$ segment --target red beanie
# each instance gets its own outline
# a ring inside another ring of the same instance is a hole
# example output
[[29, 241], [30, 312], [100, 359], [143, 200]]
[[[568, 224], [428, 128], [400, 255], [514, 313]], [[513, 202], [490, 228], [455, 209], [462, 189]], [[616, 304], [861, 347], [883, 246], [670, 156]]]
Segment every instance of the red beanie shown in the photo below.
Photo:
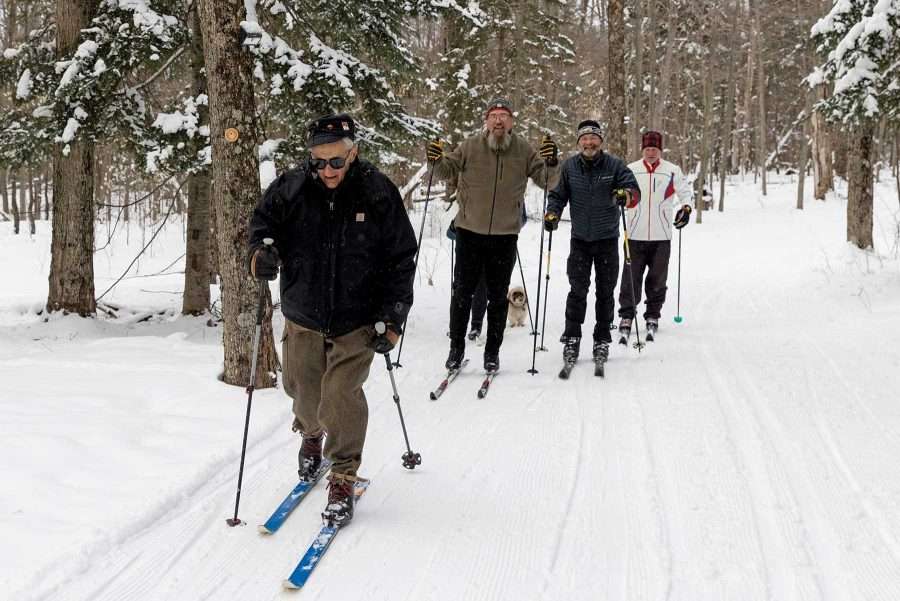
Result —
[[662, 135], [659, 131], [656, 131], [651, 130], [646, 132], [642, 135], [641, 148], [642, 149], [649, 147], [653, 147], [663, 150]]

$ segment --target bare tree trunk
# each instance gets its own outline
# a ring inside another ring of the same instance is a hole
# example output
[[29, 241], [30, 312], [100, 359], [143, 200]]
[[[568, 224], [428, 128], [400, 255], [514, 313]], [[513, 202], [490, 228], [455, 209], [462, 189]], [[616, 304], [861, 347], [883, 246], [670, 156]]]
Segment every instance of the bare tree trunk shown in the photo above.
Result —
[[626, 46], [624, 12], [624, 0], [608, 0], [607, 4], [608, 20], [608, 45], [609, 127], [609, 131], [605, 142], [610, 153], [623, 158], [627, 150], [627, 133], [625, 124], [626, 110], [625, 67], [625, 52]]
[[798, 169], [797, 209], [803, 210], [804, 206], [805, 182], [807, 173], [807, 165], [809, 161], [809, 134], [810, 126], [808, 118], [803, 125], [800, 144], [800, 151]]
[[2, 196], [2, 210], [4, 214], [9, 214], [9, 198], [7, 186], [8, 186], [8, 169], [0, 166], [0, 196]]
[[756, 149], [757, 159], [757, 164], [760, 170], [762, 195], [767, 195], [767, 168], [766, 145], [767, 132], [766, 101], [767, 86], [764, 66], [762, 42], [762, 33], [760, 29], [759, 8], [758, 3], [753, 21], [752, 44], [752, 51], [755, 56], [757, 87], [758, 113], [757, 132], [757, 145]]
[[632, 104], [628, 124], [628, 131], [626, 157], [636, 156], [640, 145], [640, 128], [642, 123], [641, 118], [644, 74], [643, 69], [643, 13], [642, 8], [643, 0], [635, 0], [633, 20], [634, 24], [634, 34], [633, 45], [635, 52], [635, 62], [633, 70], [634, 76], [634, 86], [632, 96]]
[[[816, 110], [811, 116], [813, 151], [814, 176], [815, 184], [814, 197], [818, 200], [825, 200], [827, 192], [833, 189], [834, 174], [833, 169], [833, 156], [830, 131], [823, 115]], [[826, 93], [825, 87], [821, 85], [815, 89], [816, 99], [822, 99]]]
[[29, 181], [29, 203], [28, 210], [29, 230], [31, 235], [36, 234], [35, 213], [39, 211], [39, 196], [36, 190], [33, 168], [29, 167], [27, 172]]
[[[260, 194], [257, 152], [257, 132], [251, 58], [240, 46], [238, 40], [239, 23], [245, 12], [242, 0], [198, 0], [209, 92], [209, 104], [212, 147], [212, 186], [218, 224], [218, 242], [222, 283], [224, 366], [223, 378], [226, 383], [246, 386], [251, 362], [251, 343], [255, 328], [255, 316], [260, 283], [249, 275], [246, 264], [249, 219]], [[264, 321], [256, 381], [258, 387], [272, 387], [277, 363], [271, 324], [271, 306], [267, 284], [263, 283], [267, 310]]]
[[[209, 262], [209, 218], [210, 186], [208, 169], [191, 176], [188, 185], [188, 205], [187, 226], [188, 234], [186, 244], [185, 277], [182, 313], [196, 315], [202, 314], [208, 310], [210, 301]], [[203, 71], [204, 62], [202, 34], [199, 15], [196, 8], [192, 11], [192, 39], [191, 43], [193, 83], [192, 94], [196, 97], [207, 92], [206, 80]], [[209, 121], [208, 108], [201, 105], [199, 109], [199, 125], [207, 125]]]
[[14, 171], [10, 171], [11, 197], [11, 201], [10, 206], [12, 211], [13, 223], [13, 233], [17, 235], [20, 233], [20, 215], [19, 208], [16, 197], [17, 196], [18, 180], [18, 173]]
[[873, 179], [872, 175], [873, 141], [875, 123], [871, 120], [866, 120], [854, 130], [853, 144], [848, 161], [849, 180], [848, 184], [847, 227], [847, 240], [862, 249], [873, 248]]
[[[47, 307], [49, 311], [67, 311], [86, 316], [95, 313], [93, 258], [94, 234], [93, 177], [93, 160], [94, 144], [88, 139], [70, 142], [68, 154], [63, 154], [61, 146], [57, 145], [54, 151], [54, 164], [53, 185], [54, 192], [50, 274]], [[57, 35], [57, 57], [61, 58], [69, 55], [78, 45], [81, 30], [87, 27], [96, 12], [98, 0], [57, 0], [56, 11]]]
[[650, 123], [652, 127], [657, 128], [667, 133], [662, 122], [662, 115], [666, 108], [665, 104], [670, 95], [671, 85], [671, 76], [676, 43], [675, 36], [677, 27], [666, 17], [671, 10], [668, 2], [664, 2], [666, 14], [660, 20], [666, 24], [667, 31], [666, 40], [666, 49], [659, 77], [660, 81], [658, 93], [651, 93]]
[[51, 207], [50, 192], [51, 183], [52, 179], [50, 173], [50, 166], [46, 166], [42, 169], [43, 189], [44, 213], [44, 221], [50, 221], [50, 211]]
[[696, 204], [696, 223], [702, 223], [702, 218], [705, 207], [703, 201], [703, 189], [705, 185], [708, 171], [710, 148], [710, 141], [712, 130], [712, 108], [713, 100], [712, 71], [707, 60], [703, 75], [703, 90], [704, 100], [703, 123], [699, 174], [695, 182], [695, 197], [701, 200]]
[[733, 42], [730, 46], [728, 63], [729, 67], [725, 95], [725, 114], [721, 127], [719, 139], [720, 154], [719, 175], [719, 195], [718, 212], [724, 212], [725, 186], [726, 175], [733, 169], [732, 141], [734, 133], [734, 119], [736, 96], [736, 86], [737, 70], [734, 66], [737, 59], [737, 40], [740, 34], [738, 28], [739, 2], [735, 0], [731, 8], [731, 19], [729, 31]]

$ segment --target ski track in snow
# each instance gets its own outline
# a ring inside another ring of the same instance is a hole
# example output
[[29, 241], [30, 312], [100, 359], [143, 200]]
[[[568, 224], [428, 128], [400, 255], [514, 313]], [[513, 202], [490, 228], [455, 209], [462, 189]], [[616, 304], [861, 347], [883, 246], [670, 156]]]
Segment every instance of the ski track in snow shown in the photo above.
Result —
[[[423, 251], [415, 302], [397, 381], [412, 448], [424, 458], [413, 472], [402, 468], [403, 438], [383, 361], [377, 356], [366, 389], [371, 413], [362, 474], [373, 480], [350, 525], [342, 531], [302, 592], [284, 593], [281, 585], [317, 532], [326, 494], [322, 481], [276, 534], [262, 537], [255, 531], [294, 485], [298, 437], [289, 432], [289, 400], [277, 390], [278, 409], [253, 418], [239, 515], [248, 525], [230, 529], [223, 521], [233, 513], [239, 445], [204, 461], [158, 501], [152, 478], [134, 497], [134, 519], [118, 529], [97, 529], [73, 557], [35, 566], [26, 587], [0, 597], [14, 601], [198, 601], [212, 599], [406, 600], [411, 601], [570, 601], [895, 601], [900, 598], [900, 435], [900, 408], [896, 407], [900, 354], [888, 345], [874, 353], [867, 341], [900, 322], [900, 280], [866, 267], [859, 253], [842, 252], [839, 200], [811, 204], [803, 214], [791, 210], [793, 188], [773, 183], [770, 198], [761, 199], [753, 186], [732, 189], [726, 214], [709, 213], [685, 230], [684, 324], [674, 325], [675, 258], [659, 337], [642, 351], [613, 344], [605, 378], [594, 377], [588, 338], [569, 381], [558, 380], [568, 235], [560, 235], [554, 250], [545, 339], [550, 351], [537, 353], [538, 374], [529, 376], [533, 344], [528, 327], [507, 330], [500, 371], [485, 399], [476, 399], [483, 347], [468, 343], [469, 364], [437, 402], [427, 398], [442, 377], [450, 267], [443, 231], [452, 214], [435, 211]], [[176, 377], [188, 355], [132, 363], [123, 354], [136, 342], [101, 324], [99, 340], [36, 351], [30, 334], [12, 328], [22, 345], [1, 346], [4, 374], [39, 374], [49, 366], [70, 375], [72, 420], [93, 412], [125, 422], [129, 408], [118, 397], [162, 405], [176, 420], [158, 424], [190, 442], [191, 424], [177, 422], [191, 391], [167, 389], [141, 395], [151, 382]], [[1, 416], [22, 431], [44, 434], [60, 410], [54, 405], [8, 403], [0, 402]], [[133, 388], [92, 394], [99, 382], [76, 375], [96, 370], [99, 361], [107, 373], [126, 372]], [[529, 283], [536, 279], [538, 224], [530, 224], [519, 243]], [[238, 444], [244, 407], [230, 404], [222, 410]], [[67, 440], [72, 454], [88, 452], [83, 440]], [[46, 331], [65, 338], [69, 321]], [[196, 428], [223, 427], [194, 418]], [[591, 301], [585, 331], [594, 326]], [[12, 394], [25, 394], [26, 385], [17, 383]]]

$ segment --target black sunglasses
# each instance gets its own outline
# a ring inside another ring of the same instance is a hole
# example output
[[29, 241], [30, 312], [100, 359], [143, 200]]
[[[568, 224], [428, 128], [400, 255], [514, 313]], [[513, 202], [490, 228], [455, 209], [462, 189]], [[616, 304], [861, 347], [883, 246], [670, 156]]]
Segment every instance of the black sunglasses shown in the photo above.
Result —
[[341, 169], [346, 165], [349, 153], [344, 157], [336, 157], [329, 159], [309, 157], [309, 161], [310, 164], [316, 171], [324, 169], [328, 164], [334, 169]]

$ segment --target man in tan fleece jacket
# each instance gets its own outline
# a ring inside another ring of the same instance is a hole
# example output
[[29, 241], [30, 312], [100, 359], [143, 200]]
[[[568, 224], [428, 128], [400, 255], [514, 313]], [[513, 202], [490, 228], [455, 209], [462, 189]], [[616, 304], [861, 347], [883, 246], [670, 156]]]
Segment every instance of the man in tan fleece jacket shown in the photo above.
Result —
[[484, 355], [484, 369], [490, 373], [499, 370], [499, 351], [502, 343], [508, 306], [507, 295], [511, 274], [515, 264], [518, 233], [522, 226], [523, 203], [528, 177], [543, 188], [549, 177], [551, 186], [558, 176], [558, 146], [546, 135], [537, 152], [522, 138], [513, 132], [514, 116], [510, 101], [496, 97], [487, 107], [483, 131], [462, 141], [454, 151], [445, 153], [442, 141], [434, 141], [428, 144], [427, 155], [435, 175], [442, 179], [458, 181], [457, 201], [460, 205], [455, 220], [457, 233], [455, 273], [450, 312], [450, 328], [451, 348], [446, 364], [448, 370], [459, 369], [465, 353], [465, 332], [471, 308], [473, 293], [483, 273], [488, 291], [487, 331]]

